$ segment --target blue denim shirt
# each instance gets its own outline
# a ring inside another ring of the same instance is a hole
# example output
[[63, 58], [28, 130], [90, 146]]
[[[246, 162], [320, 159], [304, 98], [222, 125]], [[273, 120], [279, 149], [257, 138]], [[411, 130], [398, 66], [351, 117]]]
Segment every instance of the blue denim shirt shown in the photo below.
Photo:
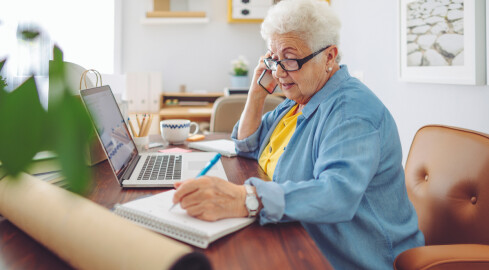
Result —
[[[302, 110], [302, 115], [298, 117], [296, 129], [278, 163], [271, 182], [252, 177], [245, 182], [255, 186], [264, 208], [259, 212], [260, 224], [294, 221], [300, 221], [335, 269], [392, 269], [395, 257], [401, 252], [414, 247], [424, 245], [424, 237], [419, 229], [415, 210], [408, 198], [405, 186], [400, 140], [395, 122], [388, 110], [376, 96], [360, 81], [350, 76], [346, 66], [341, 66], [320, 91], [316, 93]], [[260, 126], [255, 133], [242, 140], [237, 140], [237, 124], [234, 128], [232, 136], [240, 156], [258, 159], [276, 125], [282, 117], [296, 102], [287, 99], [274, 110], [264, 115]]]

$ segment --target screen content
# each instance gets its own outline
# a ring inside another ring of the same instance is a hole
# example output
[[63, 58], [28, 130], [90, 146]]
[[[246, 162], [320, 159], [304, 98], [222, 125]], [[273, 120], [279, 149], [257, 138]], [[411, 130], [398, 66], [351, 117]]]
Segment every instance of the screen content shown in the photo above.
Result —
[[114, 169], [117, 176], [119, 176], [121, 172], [128, 164], [134, 155], [137, 155], [137, 151], [122, 116], [117, 104], [109, 88], [102, 87], [103, 90], [88, 94], [83, 97], [84, 101], [93, 120], [98, 134], [107, 153], [109, 159]]

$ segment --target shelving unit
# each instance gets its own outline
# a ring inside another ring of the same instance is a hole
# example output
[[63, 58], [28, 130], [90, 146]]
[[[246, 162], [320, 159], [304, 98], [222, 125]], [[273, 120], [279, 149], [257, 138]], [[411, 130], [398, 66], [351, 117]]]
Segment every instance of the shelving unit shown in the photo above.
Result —
[[176, 17], [174, 18], [142, 18], [141, 20], [141, 24], [146, 25], [152, 25], [171, 24], [202, 24], [209, 23], [210, 19], [208, 17], [200, 18], [177, 17]]
[[173, 24], [191, 24], [208, 23], [210, 19], [206, 16], [206, 12], [200, 11], [171, 11], [170, 6], [170, 0], [153, 0], [154, 10], [147, 12], [145, 18], [141, 19], [141, 24], [146, 25]]
[[[214, 93], [162, 93], [160, 97], [160, 107], [159, 116], [160, 120], [171, 119], [180, 119], [178, 118], [187, 119], [197, 122], [209, 122], [211, 116], [213, 104], [215, 100], [224, 95], [223, 92], [216, 92]], [[194, 103], [199, 105], [181, 105], [181, 101], [183, 103], [190, 104]], [[198, 104], [200, 102], [204, 104]]]

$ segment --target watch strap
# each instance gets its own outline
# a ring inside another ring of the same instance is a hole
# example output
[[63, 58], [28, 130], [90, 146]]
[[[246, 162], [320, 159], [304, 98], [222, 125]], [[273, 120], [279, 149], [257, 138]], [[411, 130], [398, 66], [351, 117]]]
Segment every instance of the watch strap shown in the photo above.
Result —
[[254, 199], [257, 203], [258, 201], [257, 197], [252, 188], [250, 185], [245, 185], [244, 184], [247, 195], [246, 193], [245, 205], [247, 209], [248, 213], [248, 217], [254, 217], [257, 215], [258, 211], [258, 206], [257, 209], [251, 209], [246, 202], [250, 198]]

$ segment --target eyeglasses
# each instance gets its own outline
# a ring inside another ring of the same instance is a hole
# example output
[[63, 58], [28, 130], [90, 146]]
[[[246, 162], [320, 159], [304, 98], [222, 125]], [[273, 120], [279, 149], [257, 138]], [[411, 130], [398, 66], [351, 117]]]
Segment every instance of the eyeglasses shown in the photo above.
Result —
[[331, 46], [332, 45], [329, 45], [313, 53], [308, 56], [301, 59], [285, 59], [278, 61], [271, 58], [268, 58], [264, 59], [264, 62], [267, 67], [268, 68], [273, 71], [277, 71], [277, 66], [280, 65], [284, 71], [296, 71], [301, 69], [304, 64], [313, 58], [317, 55]]

